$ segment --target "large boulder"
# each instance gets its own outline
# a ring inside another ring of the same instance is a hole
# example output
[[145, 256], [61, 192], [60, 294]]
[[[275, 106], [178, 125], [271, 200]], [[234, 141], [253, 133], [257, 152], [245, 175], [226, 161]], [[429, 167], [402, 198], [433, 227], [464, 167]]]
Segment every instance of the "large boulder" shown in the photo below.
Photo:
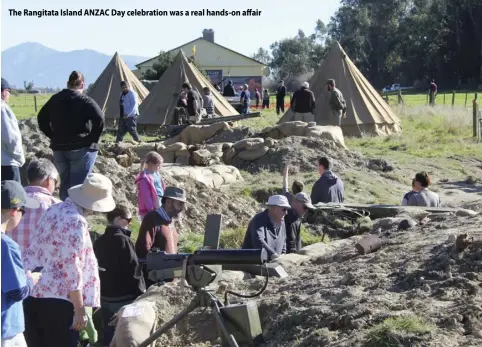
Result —
[[263, 148], [264, 144], [264, 139], [262, 138], [247, 138], [249, 139], [244, 139], [237, 142], [232, 146], [235, 150], [239, 151], [248, 150], [258, 150], [259, 148]]
[[309, 137], [313, 137], [330, 140], [342, 148], [347, 148], [344, 142], [344, 138], [343, 133], [341, 128], [337, 126], [320, 126], [316, 125], [318, 126], [306, 127], [305, 130], [304, 136]]
[[268, 146], [264, 146], [259, 148], [251, 150], [245, 150], [241, 152], [238, 153], [238, 158], [239, 158], [246, 161], [254, 161], [265, 155], [269, 150]]
[[232, 166], [222, 165], [213, 165], [208, 167], [190, 166], [171, 164], [163, 166], [163, 172], [165, 172], [173, 177], [188, 177], [211, 188], [219, 188], [224, 185], [226, 185], [240, 181], [244, 181], [238, 169]]

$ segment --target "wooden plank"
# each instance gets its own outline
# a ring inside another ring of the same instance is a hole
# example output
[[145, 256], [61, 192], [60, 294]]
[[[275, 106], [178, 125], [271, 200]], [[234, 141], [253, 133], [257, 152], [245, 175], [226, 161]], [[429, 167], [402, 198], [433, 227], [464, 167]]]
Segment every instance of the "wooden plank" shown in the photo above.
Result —
[[458, 211], [459, 210], [454, 208], [438, 207], [403, 206], [399, 205], [386, 205], [356, 204], [352, 203], [342, 204], [323, 204], [321, 203], [314, 206], [318, 209], [335, 210], [343, 210], [344, 208], [365, 210], [369, 212], [372, 219], [389, 217], [393, 217], [405, 210], [414, 210], [421, 209], [433, 214], [444, 213], [449, 213]]
[[206, 223], [204, 241], [203, 247], [211, 249], [219, 249], [219, 241], [221, 230], [222, 218], [222, 214], [211, 214], [207, 216]]

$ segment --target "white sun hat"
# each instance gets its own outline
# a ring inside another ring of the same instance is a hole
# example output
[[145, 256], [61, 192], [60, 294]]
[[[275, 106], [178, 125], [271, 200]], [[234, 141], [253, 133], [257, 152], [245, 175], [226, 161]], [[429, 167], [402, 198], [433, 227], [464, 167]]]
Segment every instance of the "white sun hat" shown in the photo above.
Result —
[[69, 197], [73, 202], [86, 209], [96, 212], [110, 212], [115, 208], [116, 204], [112, 196], [112, 184], [111, 180], [102, 174], [94, 173], [90, 173], [86, 178], [83, 184], [72, 187], [68, 190]]
[[283, 195], [274, 195], [269, 197], [267, 205], [270, 206], [275, 206], [287, 208], [291, 208], [287, 198]]
[[309, 83], [307, 82], [303, 82], [302, 85], [302, 87], [309, 88]]

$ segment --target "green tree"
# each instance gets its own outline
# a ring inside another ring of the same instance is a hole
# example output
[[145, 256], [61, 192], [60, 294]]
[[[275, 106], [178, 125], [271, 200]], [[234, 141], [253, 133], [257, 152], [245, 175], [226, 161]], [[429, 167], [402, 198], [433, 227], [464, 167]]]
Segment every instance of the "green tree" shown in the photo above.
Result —
[[149, 80], [158, 80], [169, 67], [173, 63], [173, 59], [170, 53], [168, 52], [160, 51], [159, 56], [158, 56], [156, 61], [153, 65], [152, 69], [147, 69], [142, 76], [142, 79]]
[[28, 84], [25, 80], [24, 83], [24, 88], [27, 92], [31, 92], [29, 91], [33, 90], [34, 85], [33, 81], [28, 82]]

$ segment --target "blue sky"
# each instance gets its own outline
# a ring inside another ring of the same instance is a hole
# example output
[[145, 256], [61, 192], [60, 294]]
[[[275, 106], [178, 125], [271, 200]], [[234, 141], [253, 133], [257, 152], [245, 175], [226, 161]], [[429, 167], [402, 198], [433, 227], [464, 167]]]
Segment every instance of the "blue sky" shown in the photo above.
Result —
[[[212, 28], [215, 32], [215, 41], [236, 51], [250, 56], [260, 47], [268, 48], [272, 42], [296, 35], [298, 29], [302, 29], [306, 34], [312, 33], [317, 19], [321, 19], [327, 24], [339, 5], [339, 0], [255, 1], [251, 0], [235, 1], [207, 0], [203, 1], [195, 0], [140, 0], [136, 1], [116, 0], [85, 0], [81, 1], [49, 0], [1, 0], [1, 50], [26, 42], [37, 42], [54, 49], [64, 51], [89, 48], [110, 55], [117, 51], [121, 54], [144, 56], [149, 57], [157, 55], [160, 50], [169, 50], [201, 36], [203, 28]], [[167, 10], [234, 10], [258, 9], [263, 12], [260, 17], [122, 17], [18, 17], [10, 16], [8, 9], [50, 10], [71, 9], [71, 10], [99, 8], [100, 2], [103, 9], [130, 10], [139, 9], [150, 10], [154, 9]]]

